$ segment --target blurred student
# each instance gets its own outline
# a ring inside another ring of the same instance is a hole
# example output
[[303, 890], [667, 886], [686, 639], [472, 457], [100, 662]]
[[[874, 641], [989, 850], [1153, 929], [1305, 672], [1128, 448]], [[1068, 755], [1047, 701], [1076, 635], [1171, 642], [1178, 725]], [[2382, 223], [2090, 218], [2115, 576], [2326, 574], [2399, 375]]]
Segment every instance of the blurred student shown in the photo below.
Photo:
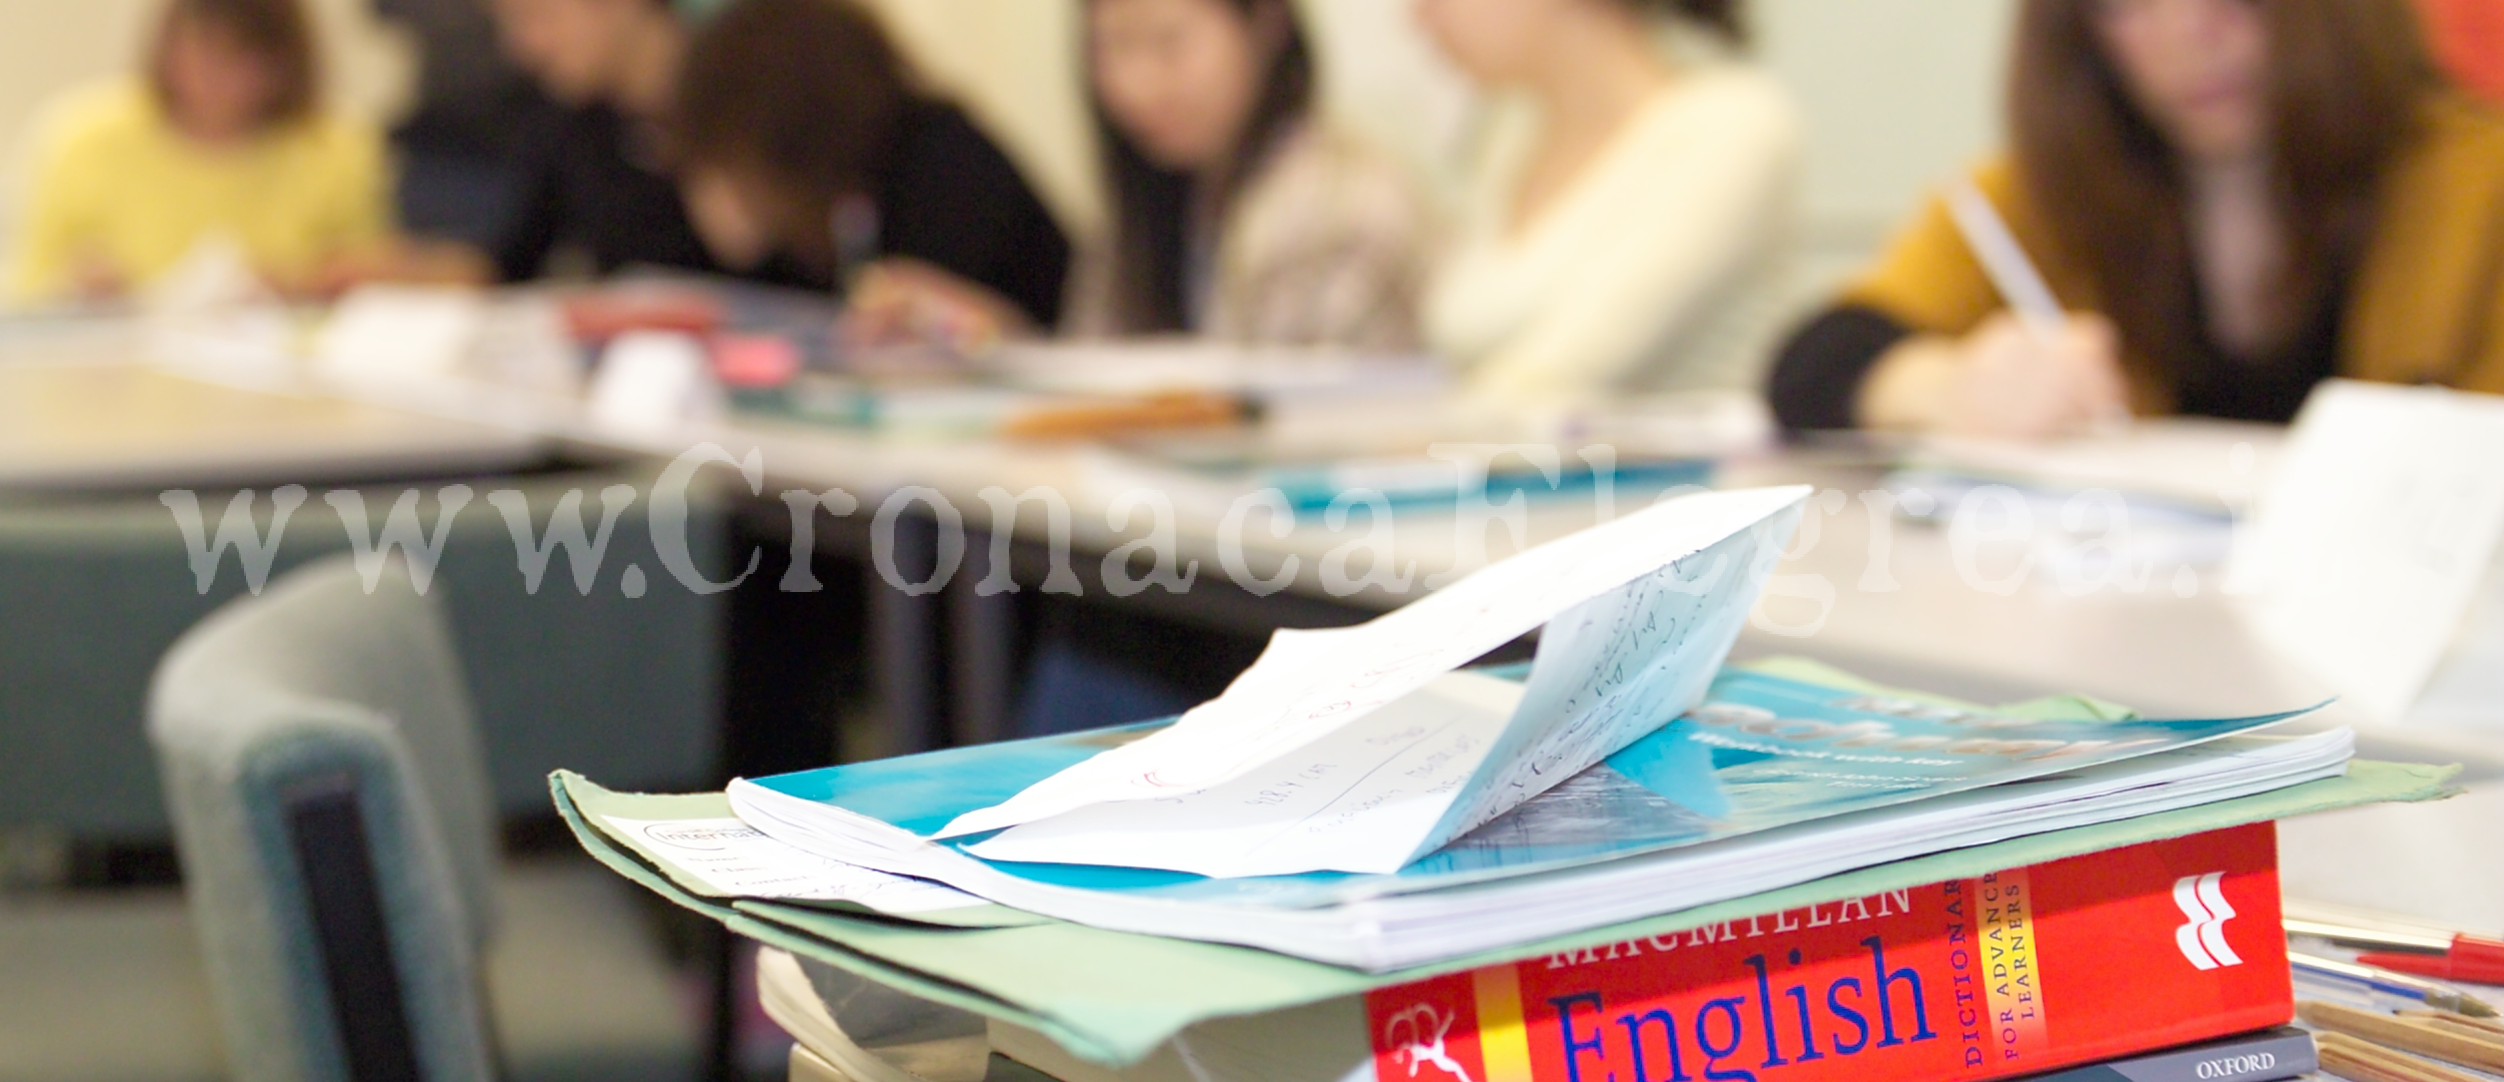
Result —
[[516, 189], [514, 168], [529, 122], [551, 107], [534, 78], [523, 71], [501, 45], [494, 15], [482, 0], [368, 0], [376, 16], [413, 43], [420, 61], [409, 111], [396, 120], [389, 134], [399, 173], [396, 202], [403, 229], [466, 244], [481, 254], [500, 239]]
[[2432, 68], [2405, 0], [2028, 0], [2019, 19], [2010, 93], [2011, 153], [1972, 174], [2072, 315], [2050, 333], [2033, 333], [2010, 317], [1940, 201], [1934, 200], [1858, 283], [1796, 335], [1783, 353], [1769, 390], [1776, 412], [1791, 429], [1860, 427], [2030, 437], [2068, 433], [2123, 410], [2285, 422], [2319, 379], [2336, 376], [2504, 391], [2504, 134], [2504, 120], [2448, 89]]
[[519, 132], [514, 201], [502, 233], [489, 252], [495, 276], [507, 282], [538, 277], [559, 251], [587, 261], [592, 271], [605, 275], [631, 265], [709, 271], [717, 269], [688, 220], [666, 157], [665, 130], [691, 34], [667, 0], [489, 0], [505, 50], [556, 103]]
[[[1290, 0], [1086, 0], [1087, 65], [1114, 222], [1109, 244], [1081, 262], [1066, 330], [1079, 337], [1185, 335], [1249, 345], [1342, 347], [1368, 351], [1413, 351], [1428, 225], [1424, 206], [1401, 169], [1315, 114], [1313, 60]], [[1215, 693], [1258, 652], [1258, 643], [1162, 619], [1073, 603], [1044, 603], [1017, 715], [1022, 734], [1060, 732], [1177, 713]]]
[[1743, 38], [1739, 0], [1418, 0], [1420, 20], [1445, 53], [1478, 83], [1518, 100], [1491, 129], [1474, 177], [1462, 238], [1428, 293], [1423, 322], [1430, 345], [1457, 364], [1473, 397], [1503, 405], [1567, 402], [1628, 390], [1730, 389], [1756, 386], [1781, 298], [1799, 167], [1799, 123], [1787, 96], [1769, 77], [1734, 58]]
[[1114, 217], [1110, 246], [1080, 263], [1067, 330], [1080, 336], [1186, 333], [1239, 343], [1407, 350], [1416, 346], [1416, 307], [1422, 283], [1423, 209], [1400, 168], [1313, 117], [1313, 62], [1290, 0], [1087, 0], [1087, 65]]
[[724, 266], [750, 269], [778, 256], [790, 260], [817, 282], [846, 287], [856, 338], [935, 340], [972, 350], [994, 337], [1050, 328], [1059, 314], [1071, 246], [1010, 160], [955, 107], [917, 94], [900, 59], [875, 21], [843, 0], [740, 0], [717, 16], [693, 43], [678, 92], [675, 134], [684, 197], [705, 245]]
[[172, 0], [162, 9], [141, 76], [73, 93], [53, 107], [39, 128], [17, 248], [9, 263], [7, 292], [21, 304], [103, 299], [141, 288], [206, 245], [228, 245], [267, 283], [292, 290], [327, 276], [329, 267], [383, 245], [389, 229], [388, 189], [380, 134], [373, 126], [321, 108], [313, 33], [297, 0]]

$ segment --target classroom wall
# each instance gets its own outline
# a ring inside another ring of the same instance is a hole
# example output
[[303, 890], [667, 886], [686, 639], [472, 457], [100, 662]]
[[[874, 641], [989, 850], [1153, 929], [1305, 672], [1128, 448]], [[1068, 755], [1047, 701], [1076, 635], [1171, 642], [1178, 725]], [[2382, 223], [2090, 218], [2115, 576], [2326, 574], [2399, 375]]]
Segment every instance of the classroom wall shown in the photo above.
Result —
[[1988, 152], [2001, 143], [2000, 92], [2016, 3], [2004, 0], [1757, 0], [1762, 58], [1799, 99], [1808, 124], [1801, 288], [1819, 295], [1876, 249], [1930, 185], [1959, 165]]
[[0, 0], [0, 52], [0, 130], [1, 146], [16, 147], [26, 124], [44, 99], [56, 91], [116, 69], [134, 49], [147, 6], [135, 0]]

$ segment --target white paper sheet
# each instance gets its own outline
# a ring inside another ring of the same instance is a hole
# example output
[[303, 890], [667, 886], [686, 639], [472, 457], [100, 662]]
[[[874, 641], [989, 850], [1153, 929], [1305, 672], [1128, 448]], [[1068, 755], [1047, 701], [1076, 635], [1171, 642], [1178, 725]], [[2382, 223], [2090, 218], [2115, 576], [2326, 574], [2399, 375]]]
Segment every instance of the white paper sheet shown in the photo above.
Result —
[[1390, 872], [1407, 862], [1404, 851], [1384, 857], [1377, 836], [1393, 832], [1421, 838], [1447, 813], [1463, 784], [1477, 771], [1522, 698], [1522, 684], [1473, 673], [1456, 672], [1250, 773], [1200, 792], [1163, 799], [1096, 804], [1015, 828], [969, 848], [985, 859], [1126, 865], [1171, 869], [1213, 876], [1288, 874], [1321, 868], [1359, 872]]
[[2247, 543], [2232, 568], [2228, 588], [2251, 595], [2246, 610], [2258, 632], [2377, 721], [2396, 722], [2404, 718], [2461, 626], [2504, 529], [2504, 398], [2428, 388], [2329, 381], [2316, 390], [2297, 419], [2274, 484], [2264, 495]]
[[1523, 703], [1478, 774], [1463, 787], [1466, 794], [1413, 856], [1422, 856], [1579, 773], [1696, 705], [1718, 670], [1796, 522], [1798, 512], [1790, 509], [1764, 521], [1770, 527], [1729, 550], [1669, 565], [1583, 603], [1551, 620], [1542, 632]]
[[334, 378], [395, 380], [451, 374], [465, 360], [487, 318], [487, 302], [480, 292], [465, 289], [371, 284], [345, 295], [315, 337], [312, 354], [320, 371]]
[[[1173, 728], [1066, 769], [997, 806], [959, 816], [942, 837], [1019, 826], [977, 849], [984, 857], [1173, 868], [1213, 875], [1280, 874], [1313, 870], [1388, 871], [1573, 774], [1676, 716], [1709, 681], [1810, 490], [1794, 487], [1696, 495], [1520, 553], [1385, 617], [1345, 630], [1279, 632], [1262, 658], [1220, 696], [1186, 714]], [[1379, 772], [1406, 754], [1426, 755], [1425, 725], [1417, 744], [1355, 756], [1349, 743], [1411, 730], [1373, 715], [1394, 703], [1422, 718], [1468, 714], [1434, 698], [1493, 701], [1452, 689], [1451, 670], [1562, 616], [1553, 645], [1544, 644], [1525, 701], [1496, 723], [1471, 715], [1448, 732], [1478, 734], [1465, 768], [1457, 750], [1438, 761], [1432, 798]], [[1245, 802], [1245, 797], [1319, 763], [1369, 762], [1363, 781], [1341, 772], [1305, 789], [1284, 809]], [[1327, 837], [1299, 827], [1307, 814], [1327, 816], [1360, 807], [1369, 811], [1362, 828]], [[1726, 540], [1733, 543], [1695, 566], [1672, 566]], [[1409, 702], [1440, 680], [1446, 690]], [[1172, 835], [1172, 847], [1143, 840]]]
[[2281, 458], [2285, 431], [2277, 426], [2201, 418], [2173, 417], [2138, 421], [2123, 429], [2045, 441], [1992, 440], [1968, 437], [1929, 437], [1921, 440], [1914, 455], [1915, 465], [1936, 471], [1978, 478], [2002, 478], [2061, 491], [2112, 489], [2125, 494], [2163, 497], [2196, 508], [2228, 512], [2227, 496], [2266, 488]]
[[648, 820], [603, 815], [608, 824], [725, 896], [783, 900], [849, 901], [892, 915], [981, 906], [984, 900], [942, 885], [868, 869], [815, 855], [764, 835], [736, 818]]

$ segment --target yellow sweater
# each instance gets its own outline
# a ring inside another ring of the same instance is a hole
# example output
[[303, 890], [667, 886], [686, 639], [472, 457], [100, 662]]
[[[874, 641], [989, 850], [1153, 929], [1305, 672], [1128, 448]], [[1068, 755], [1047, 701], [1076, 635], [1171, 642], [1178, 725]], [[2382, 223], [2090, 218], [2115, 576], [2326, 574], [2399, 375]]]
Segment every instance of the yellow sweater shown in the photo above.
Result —
[[143, 285], [179, 262], [203, 241], [218, 237], [235, 244], [261, 273], [283, 280], [303, 275], [331, 255], [382, 239], [390, 224], [382, 142], [375, 127], [329, 114], [289, 125], [238, 148], [204, 148], [179, 135], [141, 83], [126, 80], [74, 93], [53, 106], [38, 131], [26, 201], [18, 218], [19, 241], [8, 263], [6, 293], [14, 302], [36, 303], [63, 298], [86, 276], [100, 271], [133, 286]]
[[[2384, 382], [2431, 383], [2504, 394], [2504, 116], [2447, 93], [2428, 101], [2420, 136], [2401, 153], [2381, 182], [2377, 225], [2349, 288], [2337, 348], [2337, 373], [2343, 376]], [[1957, 231], [1941, 201], [1933, 199], [1866, 276], [1845, 292], [1844, 301], [1876, 308], [1916, 331], [1960, 335], [2002, 306], [2000, 299]], [[2091, 311], [2099, 307], [2092, 280], [2078, 260], [2065, 258], [2007, 158], [1978, 170], [1976, 183], [1999, 208], [2066, 308]], [[2165, 387], [2134, 386], [2134, 403], [2140, 412], [2168, 413], [2173, 405]]]

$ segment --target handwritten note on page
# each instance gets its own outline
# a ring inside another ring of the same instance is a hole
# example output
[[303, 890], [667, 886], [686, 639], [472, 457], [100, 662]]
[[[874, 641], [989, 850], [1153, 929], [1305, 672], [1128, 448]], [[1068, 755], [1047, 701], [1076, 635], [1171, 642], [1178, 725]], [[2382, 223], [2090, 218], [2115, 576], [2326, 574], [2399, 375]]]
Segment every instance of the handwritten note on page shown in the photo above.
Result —
[[1318, 869], [1390, 872], [1407, 862], [1405, 851], [1383, 852], [1382, 835], [1422, 837], [1439, 821], [1487, 756], [1523, 694], [1520, 683], [1457, 671], [1257, 770], [1200, 792], [1160, 799], [1096, 804], [1008, 830], [968, 849], [984, 859], [1152, 867], [1223, 877], [1295, 873]]
[[[1170, 729], [1079, 763], [994, 806], [957, 817], [942, 837], [1018, 827], [975, 847], [977, 855], [1005, 859], [1173, 868], [1213, 875], [1281, 874], [1313, 870], [1388, 871], [1528, 799], [1671, 720], [1694, 702], [1717, 667], [1796, 521], [1806, 488], [1697, 494], [1520, 553], [1382, 618], [1346, 630], [1279, 632], [1262, 658], [1219, 697], [1192, 710]], [[1493, 694], [1452, 679], [1452, 670], [1541, 625], [1549, 625], [1528, 686], [1491, 721]], [[1267, 804], [1242, 799], [1326, 762], [1334, 768], [1304, 780], [1291, 801]], [[1296, 827], [1344, 818], [1351, 808], [1366, 814], [1335, 835]], [[1402, 772], [1432, 765], [1430, 785], [1408, 785]], [[1141, 839], [1170, 833], [1182, 840], [1170, 852]], [[1171, 833], [1157, 822], [1200, 824]], [[1397, 703], [1394, 720], [1373, 717]]]
[[1766, 528], [1742, 533], [1562, 613], [1543, 629], [1524, 699], [1511, 725], [1464, 790], [1470, 797], [1456, 804], [1425, 841], [1422, 856], [1572, 777], [1660, 727], [1699, 702], [1728, 654], [1764, 582], [1778, 561], [1800, 513], [1796, 505], [1765, 521]]
[[737, 818], [646, 820], [609, 815], [601, 817], [614, 829], [629, 835], [640, 848], [686, 872], [724, 896], [782, 900], [850, 901], [881, 912], [899, 915], [984, 905], [981, 899], [946, 886], [868, 869], [822, 857], [766, 836]]

